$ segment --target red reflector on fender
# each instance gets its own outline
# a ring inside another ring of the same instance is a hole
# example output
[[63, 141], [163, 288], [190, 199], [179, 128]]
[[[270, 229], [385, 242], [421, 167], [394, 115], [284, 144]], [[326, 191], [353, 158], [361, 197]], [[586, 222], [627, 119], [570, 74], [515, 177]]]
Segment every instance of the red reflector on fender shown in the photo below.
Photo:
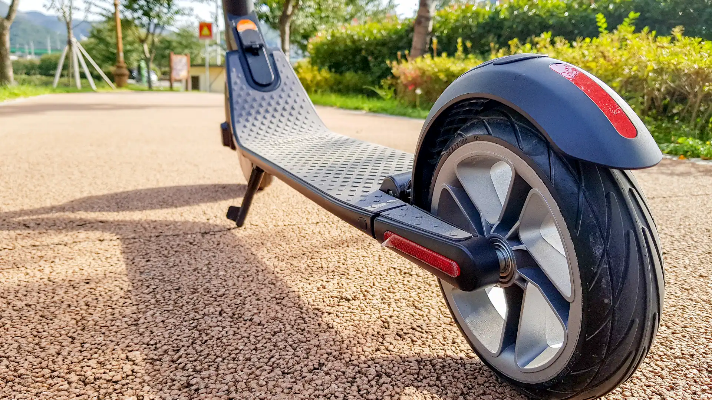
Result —
[[382, 246], [395, 249], [426, 263], [434, 268], [439, 270], [452, 277], [456, 277], [460, 275], [460, 267], [456, 262], [448, 258], [409, 240], [392, 232], [388, 231], [384, 233], [384, 241]]
[[560, 63], [550, 64], [550, 68], [571, 82], [587, 95], [599, 108], [603, 112], [619, 134], [626, 138], [631, 139], [637, 137], [637, 130], [622, 108], [618, 104], [612, 96], [590, 77], [579, 69], [571, 65]]

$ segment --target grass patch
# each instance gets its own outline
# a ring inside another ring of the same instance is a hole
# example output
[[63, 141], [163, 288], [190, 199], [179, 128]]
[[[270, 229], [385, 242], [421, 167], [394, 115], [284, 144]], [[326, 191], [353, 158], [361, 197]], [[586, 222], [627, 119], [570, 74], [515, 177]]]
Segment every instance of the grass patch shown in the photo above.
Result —
[[[19, 75], [15, 77], [16, 84], [9, 86], [0, 86], [0, 102], [20, 98], [32, 97], [46, 94], [65, 93], [91, 92], [92, 90], [87, 79], [81, 79], [81, 83], [82, 89], [77, 89], [73, 80], [71, 84], [65, 76], [60, 79], [56, 88], [52, 87], [53, 81], [53, 77], [43, 76], [35, 76]], [[104, 92], [115, 91], [100, 78], [94, 80], [98, 92]], [[130, 84], [126, 87], [116, 91], [148, 91], [147, 87], [142, 85]], [[160, 87], [153, 90], [162, 90]]]
[[388, 99], [369, 97], [362, 95], [348, 95], [329, 93], [313, 93], [309, 95], [315, 105], [329, 106], [353, 110], [360, 110], [369, 112], [423, 119], [427, 117], [429, 109], [416, 108], [411, 106], [406, 105], [394, 99]]

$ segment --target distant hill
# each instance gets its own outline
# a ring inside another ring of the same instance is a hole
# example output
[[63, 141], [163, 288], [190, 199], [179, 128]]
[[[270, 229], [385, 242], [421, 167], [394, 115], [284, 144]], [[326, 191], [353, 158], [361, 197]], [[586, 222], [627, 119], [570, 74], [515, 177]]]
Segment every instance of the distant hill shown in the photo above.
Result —
[[[32, 11], [30, 12], [18, 12], [17, 16], [10, 29], [10, 38], [11, 48], [15, 48], [24, 49], [25, 45], [29, 47], [32, 42], [35, 48], [38, 53], [43, 53], [48, 47], [48, 40], [53, 52], [57, 52], [66, 45], [66, 29], [63, 22], [59, 20], [57, 16], [51, 15], [47, 15], [40, 12]], [[80, 20], [74, 20], [75, 30], [75, 37], [81, 39], [88, 36], [91, 29], [91, 22]], [[9, 7], [8, 4], [0, 0], [0, 15], [5, 16]]]

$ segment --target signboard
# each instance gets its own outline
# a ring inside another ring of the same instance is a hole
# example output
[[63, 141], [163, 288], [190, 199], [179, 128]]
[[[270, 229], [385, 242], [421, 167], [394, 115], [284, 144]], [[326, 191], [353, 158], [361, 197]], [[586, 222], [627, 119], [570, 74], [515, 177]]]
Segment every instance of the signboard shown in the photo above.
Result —
[[190, 55], [188, 54], [183, 55], [179, 54], [175, 54], [171, 52], [169, 58], [170, 76], [170, 89], [173, 90], [174, 81], [185, 81], [186, 85], [186, 90], [191, 90], [190, 69]]
[[210, 22], [200, 22], [199, 25], [199, 39], [202, 40], [209, 40], [213, 39], [213, 24]]
[[171, 78], [175, 81], [180, 81], [188, 79], [189, 75], [189, 56], [187, 55], [171, 54], [170, 61]]

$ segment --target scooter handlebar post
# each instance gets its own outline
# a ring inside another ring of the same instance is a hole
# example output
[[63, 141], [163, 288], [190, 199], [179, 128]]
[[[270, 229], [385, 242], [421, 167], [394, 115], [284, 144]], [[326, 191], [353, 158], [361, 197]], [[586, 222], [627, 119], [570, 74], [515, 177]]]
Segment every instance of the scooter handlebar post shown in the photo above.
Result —
[[223, 0], [223, 9], [225, 13], [237, 16], [246, 16], [254, 11], [254, 7], [253, 0]]

